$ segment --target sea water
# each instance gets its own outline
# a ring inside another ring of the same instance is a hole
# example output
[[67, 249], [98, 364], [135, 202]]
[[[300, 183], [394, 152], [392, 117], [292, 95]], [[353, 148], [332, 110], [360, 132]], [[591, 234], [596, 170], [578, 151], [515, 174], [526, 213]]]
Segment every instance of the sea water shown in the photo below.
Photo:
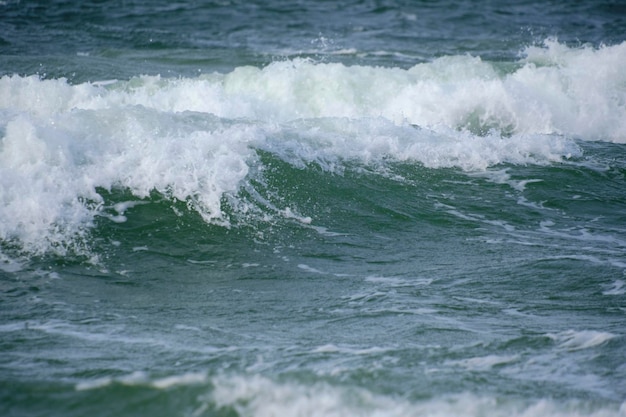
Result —
[[556, 2], [296, 1], [94, 1], [0, 1], [0, 412], [2, 416], [626, 416], [626, 9], [620, 2]]

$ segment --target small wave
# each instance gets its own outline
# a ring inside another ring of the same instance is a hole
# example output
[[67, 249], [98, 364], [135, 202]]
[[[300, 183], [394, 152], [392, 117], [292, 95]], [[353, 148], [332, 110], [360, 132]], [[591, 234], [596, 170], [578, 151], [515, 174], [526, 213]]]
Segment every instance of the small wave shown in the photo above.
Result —
[[582, 402], [563, 403], [548, 399], [535, 401], [507, 401], [493, 397], [468, 394], [451, 395], [420, 401], [410, 401], [404, 398], [375, 393], [362, 388], [332, 386], [328, 384], [320, 383], [311, 386], [298, 383], [277, 383], [265, 376], [225, 376], [212, 379], [215, 388], [206, 402], [197, 409], [196, 415], [201, 415], [207, 408], [232, 409], [239, 415], [256, 416], [282, 415], [315, 416], [373, 415], [386, 417], [401, 416], [485, 416], [564, 417], [612, 417], [624, 416], [625, 406], [606, 405], [602, 407], [592, 407]]
[[571, 330], [554, 334], [548, 334], [549, 337], [559, 343], [558, 347], [571, 351], [591, 348], [599, 346], [616, 337], [616, 335], [608, 332], [588, 331], [576, 331]]
[[350, 347], [339, 346], [332, 344], [325, 345], [320, 346], [312, 350], [313, 353], [324, 353], [358, 355], [366, 355], [379, 354], [387, 352], [392, 349], [379, 347], [362, 348], [362, 349]]
[[520, 357], [516, 355], [509, 356], [489, 355], [487, 356], [470, 358], [461, 360], [451, 361], [450, 364], [460, 366], [470, 370], [487, 370], [497, 366], [508, 364], [517, 361]]
[[74, 388], [78, 391], [94, 390], [104, 388], [116, 384], [130, 386], [144, 386], [164, 390], [177, 386], [193, 385], [207, 383], [208, 377], [206, 373], [187, 373], [180, 375], [175, 375], [159, 378], [151, 378], [146, 372], [137, 371], [125, 376], [117, 377], [107, 377], [83, 381], [76, 384]]
[[616, 280], [613, 284], [604, 291], [603, 290], [603, 295], [622, 295], [626, 293], [626, 287], [624, 281], [620, 280]]

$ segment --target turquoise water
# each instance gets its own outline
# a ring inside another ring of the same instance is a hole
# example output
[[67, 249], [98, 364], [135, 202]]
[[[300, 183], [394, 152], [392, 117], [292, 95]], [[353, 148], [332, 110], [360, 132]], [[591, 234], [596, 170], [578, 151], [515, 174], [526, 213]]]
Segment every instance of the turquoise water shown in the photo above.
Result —
[[0, 1], [0, 415], [15, 416], [626, 416], [626, 147], [626, 49], [624, 8], [615, 2], [480, 4], [472, 2], [110, 2], [46, 2]]

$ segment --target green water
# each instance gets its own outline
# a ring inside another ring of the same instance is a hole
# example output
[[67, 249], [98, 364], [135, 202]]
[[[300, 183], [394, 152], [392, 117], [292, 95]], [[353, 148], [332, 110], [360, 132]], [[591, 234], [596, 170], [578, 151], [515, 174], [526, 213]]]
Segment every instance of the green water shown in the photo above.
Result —
[[626, 22], [622, 5], [612, 1], [533, 2], [312, 1], [68, 1], [0, 0], [0, 416], [186, 416], [524, 416], [626, 417], [626, 72]]
[[[274, 205], [289, 202], [292, 211], [309, 215], [305, 222], [275, 213], [258, 203], [260, 211], [273, 220], [267, 221], [232, 210], [232, 227], [210, 226], [184, 204], [157, 194], [124, 212], [128, 220], [120, 224], [99, 217], [89, 237], [97, 263], [78, 258], [45, 257], [30, 261], [17, 272], [3, 272], [3, 406], [9, 415], [48, 415], [49, 410], [64, 410], [63, 415], [195, 415], [229, 415], [264, 391], [248, 393], [222, 408], [215, 392], [231, 378], [263, 378], [291, 389], [318, 390], [320, 385], [367, 392], [416, 404], [439, 397], [470, 394], [524, 406], [548, 397], [560, 404], [579, 402], [590, 410], [620, 402], [624, 377], [623, 322], [623, 241], [615, 237], [623, 233], [623, 156], [618, 163], [620, 146], [588, 147], [581, 162], [538, 167], [505, 167], [509, 183], [501, 183], [488, 173], [469, 175], [453, 169], [435, 170], [408, 164], [388, 164], [383, 175], [377, 167], [347, 165], [341, 174], [326, 172], [314, 165], [298, 169], [266, 153], [260, 160], [266, 168], [263, 184], [251, 180], [238, 197], [245, 201], [254, 190]], [[112, 191], [106, 198], [106, 207], [133, 198], [124, 192]], [[582, 166], [592, 160], [609, 163], [609, 169], [599, 170]], [[522, 192], [510, 184], [530, 180]]]

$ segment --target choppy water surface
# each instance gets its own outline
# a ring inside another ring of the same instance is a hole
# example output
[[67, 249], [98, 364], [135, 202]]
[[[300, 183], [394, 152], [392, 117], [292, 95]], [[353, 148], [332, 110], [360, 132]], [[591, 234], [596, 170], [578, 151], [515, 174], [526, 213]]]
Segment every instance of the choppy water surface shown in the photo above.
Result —
[[109, 2], [36, 2], [0, 1], [0, 398], [1, 415], [187, 416], [354, 415], [415, 416], [624, 416], [626, 384], [625, 316], [626, 312], [626, 54], [624, 9], [616, 2], [486, 4], [407, 2]]

